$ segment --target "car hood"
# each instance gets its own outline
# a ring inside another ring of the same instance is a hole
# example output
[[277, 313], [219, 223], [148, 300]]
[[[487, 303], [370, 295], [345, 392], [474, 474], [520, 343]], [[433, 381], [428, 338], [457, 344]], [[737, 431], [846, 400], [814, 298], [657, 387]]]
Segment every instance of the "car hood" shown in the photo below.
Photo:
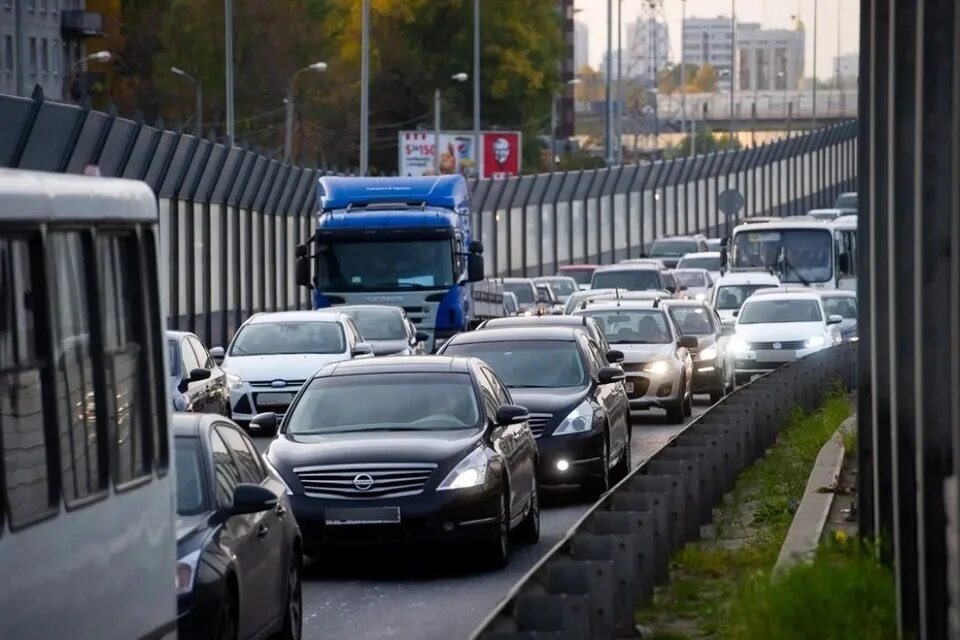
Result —
[[566, 411], [567, 413], [581, 403], [589, 394], [590, 388], [565, 388], [510, 388], [510, 394], [513, 402], [528, 409], [529, 413], [545, 413], [556, 414]]
[[231, 356], [223, 360], [221, 368], [245, 381], [271, 381], [276, 379], [291, 380], [306, 380], [324, 366], [331, 363], [349, 359], [345, 353], [337, 354], [287, 354], [252, 356]]
[[209, 513], [200, 513], [202, 514], [185, 516], [177, 515], [175, 524], [176, 538], [177, 542], [180, 543], [186, 540], [194, 534], [206, 527]]
[[738, 336], [748, 341], [791, 341], [806, 340], [813, 336], [822, 336], [824, 332], [823, 324], [816, 322], [795, 322], [793, 323], [746, 324], [737, 324], [736, 331]]
[[443, 463], [472, 449], [483, 435], [479, 429], [466, 430], [434, 430], [422, 432], [402, 431], [387, 431], [321, 434], [281, 434], [272, 441], [266, 453], [271, 462], [282, 472], [301, 466], [333, 464], [400, 462]]
[[371, 345], [374, 355], [378, 356], [399, 354], [404, 352], [411, 347], [405, 339], [398, 339], [396, 340], [366, 340], [367, 343]]
[[618, 350], [624, 353], [624, 363], [645, 363], [655, 359], [672, 357], [675, 348], [672, 343], [660, 344], [621, 344], [611, 344], [611, 349]]

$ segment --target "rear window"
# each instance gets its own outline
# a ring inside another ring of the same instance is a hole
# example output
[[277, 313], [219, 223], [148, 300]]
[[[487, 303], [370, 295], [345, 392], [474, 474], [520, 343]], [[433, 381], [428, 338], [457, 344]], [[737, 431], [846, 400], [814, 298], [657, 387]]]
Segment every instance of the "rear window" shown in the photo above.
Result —
[[557, 275], [574, 278], [578, 285], [585, 285], [590, 284], [594, 269], [592, 268], [584, 268], [582, 269], [577, 269], [563, 270]]
[[682, 272], [674, 271], [672, 274], [679, 285], [685, 287], [706, 287], [710, 285], [702, 272]]
[[402, 317], [398, 312], [388, 309], [369, 308], [352, 310], [347, 313], [355, 322], [365, 340], [402, 340], [407, 338], [406, 329]]
[[719, 271], [721, 267], [719, 256], [709, 256], [705, 257], [686, 257], [681, 259], [677, 266], [678, 269], [685, 268], [689, 268], [704, 269], [708, 271]]
[[504, 283], [503, 285], [504, 291], [512, 293], [515, 295], [519, 303], [523, 304], [527, 304], [535, 302], [534, 292], [534, 288], [530, 282], [520, 282], [518, 283]]
[[680, 257], [687, 253], [692, 253], [698, 251], [698, 243], [694, 241], [663, 240], [665, 241], [655, 241], [651, 248], [650, 257]]

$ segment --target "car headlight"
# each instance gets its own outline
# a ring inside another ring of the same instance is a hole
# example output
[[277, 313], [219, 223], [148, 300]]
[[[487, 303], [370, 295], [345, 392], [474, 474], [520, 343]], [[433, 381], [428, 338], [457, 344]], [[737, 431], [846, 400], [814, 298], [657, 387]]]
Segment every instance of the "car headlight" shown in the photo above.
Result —
[[566, 416], [557, 428], [553, 431], [552, 435], [556, 436], [588, 432], [593, 429], [593, 407], [589, 401], [584, 401]]
[[715, 347], [709, 347], [701, 351], [698, 355], [699, 360], [714, 360], [717, 356], [717, 351]]
[[197, 549], [178, 560], [176, 568], [176, 589], [178, 595], [185, 594], [191, 592], [195, 583], [197, 567], [202, 549]]
[[228, 389], [232, 390], [236, 390], [240, 389], [243, 385], [243, 380], [238, 376], [232, 373], [226, 372], [225, 375], [227, 383]]
[[730, 351], [739, 352], [749, 351], [750, 346], [744, 339], [738, 336], [733, 336], [728, 343]]
[[821, 347], [825, 345], [825, 340], [823, 336], [813, 336], [806, 341], [805, 346], [808, 348], [816, 348]]
[[695, 297], [696, 300], [701, 302], [705, 300], [706, 299], [706, 295], [702, 293], [698, 293]]
[[293, 495], [292, 490], [283, 478], [283, 477], [276, 468], [269, 460], [269, 458], [265, 455], [261, 455], [261, 459], [266, 467], [279, 479], [284, 486], [286, 490], [287, 495]]
[[488, 464], [488, 459], [483, 449], [477, 447], [455, 466], [437, 488], [438, 491], [473, 487], [483, 485], [486, 479]]
[[643, 370], [646, 372], [656, 374], [662, 374], [666, 373], [669, 369], [669, 363], [665, 360], [658, 360], [649, 363], [645, 365]]

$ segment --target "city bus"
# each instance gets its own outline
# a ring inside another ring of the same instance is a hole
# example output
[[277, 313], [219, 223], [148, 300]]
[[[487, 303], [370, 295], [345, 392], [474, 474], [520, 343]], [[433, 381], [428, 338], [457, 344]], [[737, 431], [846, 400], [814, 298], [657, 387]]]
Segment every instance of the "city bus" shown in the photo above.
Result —
[[171, 468], [162, 313], [157, 266], [157, 200], [147, 185], [135, 181], [0, 169], [0, 503], [0, 638], [81, 638], [116, 639], [176, 637], [174, 474]]
[[853, 291], [857, 291], [857, 276], [858, 254], [857, 237], [858, 215], [844, 215], [835, 219], [831, 224], [834, 230], [837, 256], [845, 254], [849, 256], [847, 264], [848, 268], [845, 272], [841, 273], [838, 288]]
[[847, 288], [852, 280], [855, 287], [855, 223], [852, 238], [849, 229], [837, 227], [837, 223], [810, 219], [791, 219], [739, 225], [734, 229], [727, 250], [727, 261], [730, 268], [740, 270], [766, 270], [777, 275], [782, 283], [806, 286], [823, 289]]

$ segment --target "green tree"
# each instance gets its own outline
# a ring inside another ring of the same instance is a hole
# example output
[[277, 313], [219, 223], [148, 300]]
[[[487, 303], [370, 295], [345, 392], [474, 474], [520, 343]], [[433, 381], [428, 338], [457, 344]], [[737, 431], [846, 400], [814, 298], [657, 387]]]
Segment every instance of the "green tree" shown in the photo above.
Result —
[[[738, 139], [727, 134], [721, 135], [714, 134], [710, 129], [701, 129], [695, 135], [696, 143], [695, 149], [698, 154], [708, 153], [729, 149], [740, 150], [742, 146]], [[682, 157], [690, 155], [691, 149], [691, 135], [686, 135], [676, 144], [663, 150], [665, 157], [670, 158]]]

